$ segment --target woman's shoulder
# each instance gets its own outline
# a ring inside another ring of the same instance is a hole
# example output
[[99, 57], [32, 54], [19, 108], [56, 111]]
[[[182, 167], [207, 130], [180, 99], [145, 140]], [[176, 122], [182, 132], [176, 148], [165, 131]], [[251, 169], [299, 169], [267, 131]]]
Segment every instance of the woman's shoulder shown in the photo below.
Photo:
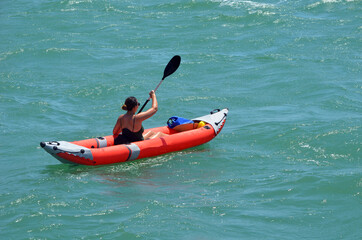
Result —
[[154, 110], [150, 109], [148, 111], [137, 114], [136, 117], [137, 120], [143, 121], [149, 118], [154, 115], [157, 111], [158, 110]]
[[149, 114], [146, 113], [146, 112], [142, 112], [140, 113], [136, 115], [135, 115], [134, 119], [135, 117], [136, 121], [140, 121], [138, 120], [142, 121], [146, 119], [147, 119]]
[[118, 120], [119, 120], [123, 119], [125, 114], [121, 114], [118, 118]]

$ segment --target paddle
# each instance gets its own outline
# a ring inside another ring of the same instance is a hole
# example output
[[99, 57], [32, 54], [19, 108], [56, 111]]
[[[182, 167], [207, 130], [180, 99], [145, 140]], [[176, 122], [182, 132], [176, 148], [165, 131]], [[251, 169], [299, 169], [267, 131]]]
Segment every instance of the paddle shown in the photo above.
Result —
[[[157, 86], [154, 90], [156, 93], [156, 91], [161, 84], [165, 78], [172, 74], [177, 70], [179, 66], [181, 61], [181, 57], [177, 55], [175, 55], [169, 62], [165, 68], [162, 80], [161, 80]], [[142, 112], [142, 111], [149, 101], [150, 101], [151, 97], [150, 96], [141, 108], [138, 113]]]

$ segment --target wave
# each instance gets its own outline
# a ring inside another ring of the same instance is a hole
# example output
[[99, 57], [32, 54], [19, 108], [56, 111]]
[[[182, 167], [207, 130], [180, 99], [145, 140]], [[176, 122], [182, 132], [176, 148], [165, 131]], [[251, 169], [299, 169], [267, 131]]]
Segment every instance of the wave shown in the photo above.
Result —
[[355, 0], [320, 0], [322, 1], [318, 1], [307, 6], [309, 8], [313, 8], [317, 7], [321, 5], [330, 4], [338, 3], [342, 3], [355, 2]]
[[220, 3], [221, 6], [228, 6], [237, 8], [244, 7], [257, 8], [261, 8], [266, 9], [275, 8], [275, 6], [274, 4], [266, 3], [261, 3], [252, 1], [240, 0], [211, 0], [212, 2], [216, 2]]
[[13, 51], [10, 51], [2, 53], [0, 53], [0, 61], [6, 60], [9, 56], [17, 55], [18, 54], [22, 54], [24, 51], [25, 50], [21, 48]]
[[60, 52], [68, 52], [73, 51], [77, 51], [80, 49], [68, 48], [49, 48], [45, 50], [46, 53], [55, 52], [59, 53]]

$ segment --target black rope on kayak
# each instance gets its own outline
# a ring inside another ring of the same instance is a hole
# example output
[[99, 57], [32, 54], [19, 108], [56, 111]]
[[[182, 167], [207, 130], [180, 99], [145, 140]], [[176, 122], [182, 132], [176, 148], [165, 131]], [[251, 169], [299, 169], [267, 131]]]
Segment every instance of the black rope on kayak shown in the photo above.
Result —
[[212, 114], [222, 111], [219, 109], [215, 109], [211, 111], [210, 114]]
[[218, 126], [227, 116], [226, 112], [225, 114], [224, 112], [224, 116], [219, 122], [215, 122], [215, 125]]
[[84, 151], [86, 150], [82, 149], [79, 151], [71, 151], [73, 152], [69, 151], [66, 151], [59, 149], [55, 146], [54, 145], [53, 150], [57, 151], [58, 149], [59, 152], [66, 153], [75, 154], [80, 153], [84, 154], [86, 152]]

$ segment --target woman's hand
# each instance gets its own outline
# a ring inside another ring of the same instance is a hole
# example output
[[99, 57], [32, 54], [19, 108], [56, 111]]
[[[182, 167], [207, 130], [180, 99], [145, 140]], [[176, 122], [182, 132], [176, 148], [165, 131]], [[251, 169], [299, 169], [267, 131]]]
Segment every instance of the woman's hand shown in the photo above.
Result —
[[150, 96], [151, 99], [155, 94], [154, 90], [151, 90], [149, 94]]

